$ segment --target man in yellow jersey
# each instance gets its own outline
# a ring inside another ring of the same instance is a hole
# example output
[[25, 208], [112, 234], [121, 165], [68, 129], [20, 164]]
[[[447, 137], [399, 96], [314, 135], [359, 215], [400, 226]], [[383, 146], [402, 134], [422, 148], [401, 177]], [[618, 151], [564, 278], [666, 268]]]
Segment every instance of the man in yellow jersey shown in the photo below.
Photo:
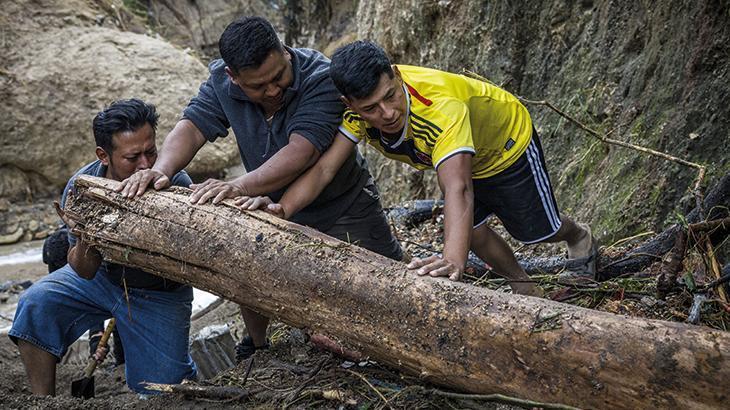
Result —
[[565, 241], [568, 246], [568, 269], [587, 275], [595, 275], [596, 244], [588, 227], [580, 226], [568, 217], [559, 215], [550, 184], [540, 143], [528, 111], [513, 95], [491, 84], [460, 75], [419, 67], [391, 64], [383, 50], [374, 43], [358, 41], [337, 49], [332, 59], [330, 74], [348, 107], [334, 143], [315, 165], [289, 188], [278, 204], [270, 204], [268, 200], [239, 200], [240, 204], [253, 207], [267, 205], [269, 211], [287, 219], [315, 198], [359, 142], [365, 140], [386, 156], [409, 164], [420, 170], [435, 169], [445, 200], [444, 255], [414, 260], [408, 265], [420, 275], [447, 276], [452, 280], [459, 280], [463, 273], [469, 249], [486, 262], [499, 274], [508, 279], [514, 292], [536, 296], [542, 293], [518, 263], [509, 245], [485, 223], [490, 215], [495, 214], [514, 238], [526, 244]]

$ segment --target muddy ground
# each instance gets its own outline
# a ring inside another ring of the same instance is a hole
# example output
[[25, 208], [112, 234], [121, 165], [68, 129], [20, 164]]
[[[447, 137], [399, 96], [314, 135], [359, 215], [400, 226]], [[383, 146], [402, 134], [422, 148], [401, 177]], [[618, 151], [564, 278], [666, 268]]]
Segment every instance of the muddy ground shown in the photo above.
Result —
[[[113, 408], [227, 408], [231, 407], [266, 408], [488, 408], [513, 409], [532, 405], [479, 400], [467, 397], [445, 397], [449, 393], [368, 359], [353, 362], [314, 346], [303, 332], [276, 322], [270, 329], [271, 348], [267, 351], [258, 351], [253, 358], [200, 384], [227, 386], [242, 389], [239, 396], [231, 399], [195, 399], [179, 395], [169, 395], [142, 400], [125, 387], [123, 369], [106, 362], [96, 373], [96, 398], [84, 401], [70, 397], [70, 383], [82, 374], [83, 361], [77, 360], [58, 366], [57, 398], [30, 397], [24, 370], [15, 347], [5, 335], [0, 336], [0, 405], [4, 408]], [[635, 276], [611, 280], [598, 286], [578, 287], [560, 284], [554, 275], [535, 276], [548, 297], [565, 302], [615, 313], [678, 321], [685, 321], [691, 302], [691, 293], [682, 290], [663, 300], [655, 299], [654, 266]], [[415, 227], [396, 226], [397, 236], [409, 254], [418, 256], [441, 250], [442, 221], [438, 216]], [[208, 325], [228, 323], [235, 341], [244, 333], [236, 305], [226, 302], [193, 322], [191, 335]], [[36, 262], [15, 266], [0, 266], [0, 281], [25, 279], [36, 280], [46, 273], [45, 266]], [[719, 305], [710, 302], [702, 311], [701, 324], [723, 329], [730, 320], [730, 315]], [[489, 272], [478, 275], [469, 270], [465, 280], [474, 284], [505, 292], [509, 291], [500, 279]], [[543, 245], [524, 247], [512, 243], [520, 258], [565, 253], [558, 245]], [[644, 238], [637, 238], [620, 244], [604, 244], [604, 251], [620, 252]], [[12, 304], [19, 294], [5, 291], [5, 305]], [[497, 230], [503, 230], [496, 221], [493, 225]]]

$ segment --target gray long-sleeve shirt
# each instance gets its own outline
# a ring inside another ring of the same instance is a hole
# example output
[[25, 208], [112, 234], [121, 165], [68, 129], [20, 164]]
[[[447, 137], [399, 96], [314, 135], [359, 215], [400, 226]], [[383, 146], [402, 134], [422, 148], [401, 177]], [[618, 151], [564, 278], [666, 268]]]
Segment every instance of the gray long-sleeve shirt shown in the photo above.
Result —
[[[234, 132], [243, 164], [247, 171], [253, 171], [262, 165], [289, 142], [290, 135], [295, 132], [307, 139], [321, 153], [331, 145], [345, 107], [329, 75], [329, 60], [317, 51], [286, 47], [291, 56], [294, 80], [292, 84], [284, 93], [284, 106], [276, 112], [269, 125], [260, 106], [251, 101], [239, 87], [233, 83], [225, 72], [225, 63], [221, 60], [215, 60], [209, 64], [210, 76], [200, 87], [198, 95], [192, 99], [183, 113], [183, 118], [190, 120], [197, 126], [208, 141], [213, 142], [218, 138], [227, 136], [229, 126]], [[324, 190], [315, 201], [294, 216], [293, 221], [322, 230], [328, 229], [348, 208], [370, 177], [365, 160], [354, 150], [352, 155], [343, 165], [334, 179]], [[283, 194], [284, 189], [268, 194], [274, 201], [278, 201]]]

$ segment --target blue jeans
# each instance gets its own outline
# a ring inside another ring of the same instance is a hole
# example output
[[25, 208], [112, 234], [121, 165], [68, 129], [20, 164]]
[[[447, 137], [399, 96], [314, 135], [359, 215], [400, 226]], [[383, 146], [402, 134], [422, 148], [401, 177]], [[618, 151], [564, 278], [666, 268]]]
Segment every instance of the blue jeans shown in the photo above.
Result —
[[172, 384], [196, 377], [196, 367], [189, 354], [189, 333], [193, 294], [192, 287], [184, 286], [172, 291], [157, 291], [129, 288], [129, 306], [122, 288], [109, 281], [102, 272], [98, 272], [93, 281], [80, 278], [68, 264], [37, 282], [24, 292], [19, 301], [12, 328], [8, 335], [15, 343], [20, 338], [59, 358], [63, 357], [69, 346], [94, 324], [112, 317], [116, 318], [116, 325], [125, 349], [127, 385], [134, 391], [140, 393], [155, 393], [144, 389], [140, 382], [168, 383]]

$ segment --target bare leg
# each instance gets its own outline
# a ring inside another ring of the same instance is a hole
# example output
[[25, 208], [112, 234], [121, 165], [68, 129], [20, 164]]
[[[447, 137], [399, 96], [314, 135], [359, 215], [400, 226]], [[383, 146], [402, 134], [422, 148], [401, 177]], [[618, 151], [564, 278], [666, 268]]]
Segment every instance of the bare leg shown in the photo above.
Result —
[[561, 227], [555, 235], [543, 241], [552, 243], [566, 241], [568, 249], [568, 258], [572, 259], [585, 257], [590, 255], [591, 249], [591, 234], [589, 228], [581, 226], [568, 217], [561, 215]]
[[45, 396], [55, 396], [55, 391], [56, 367], [57, 358], [49, 353], [24, 340], [18, 340], [18, 348], [29, 379], [31, 391], [34, 395]]
[[483, 224], [472, 231], [471, 249], [476, 255], [491, 266], [497, 274], [511, 281], [510, 285], [514, 293], [536, 296], [542, 296], [542, 292], [531, 280], [531, 279], [517, 261], [513, 252], [505, 240], [485, 224]]
[[241, 305], [240, 304], [240, 309], [242, 317], [248, 333], [256, 347], [260, 347], [266, 345], [266, 332], [270, 320], [269, 318], [247, 308]]

